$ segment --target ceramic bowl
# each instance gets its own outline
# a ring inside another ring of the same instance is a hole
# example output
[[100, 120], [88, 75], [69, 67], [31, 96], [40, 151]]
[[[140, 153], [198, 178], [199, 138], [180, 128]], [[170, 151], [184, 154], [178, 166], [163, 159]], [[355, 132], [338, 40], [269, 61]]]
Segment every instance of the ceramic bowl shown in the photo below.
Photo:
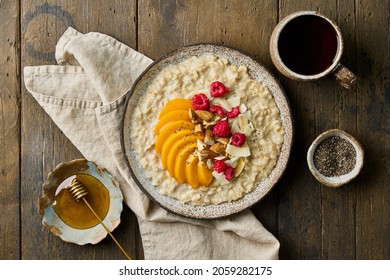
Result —
[[[331, 129], [320, 134], [312, 143], [308, 150], [307, 155], [307, 160], [308, 166], [311, 172], [316, 179], [323, 184], [330, 187], [339, 187], [349, 182], [357, 176], [360, 172], [363, 166], [364, 158], [364, 151], [360, 143], [352, 136], [346, 132], [342, 130], [338, 129]], [[325, 176], [319, 172], [314, 163], [314, 153], [318, 145], [324, 140], [332, 136], [338, 136], [346, 140], [351, 143], [354, 148], [356, 152], [356, 163], [353, 169], [348, 173], [340, 176], [334, 177], [329, 177]]]
[[[160, 206], [167, 210], [186, 217], [201, 219], [212, 219], [224, 217], [240, 212], [252, 206], [265, 197], [282, 176], [287, 165], [291, 149], [293, 137], [293, 126], [291, 112], [287, 98], [282, 88], [279, 83], [265, 67], [250, 57], [237, 50], [223, 46], [208, 44], [199, 44], [180, 48], [159, 58], [146, 69], [135, 82], [128, 94], [126, 109], [123, 121], [122, 140], [123, 149], [132, 177], [137, 184], [152, 200], [157, 202]], [[201, 206], [197, 206], [190, 204], [183, 204], [178, 200], [171, 197], [160, 194], [159, 188], [152, 184], [151, 180], [147, 178], [134, 152], [135, 145], [141, 145], [133, 141], [130, 127], [133, 111], [137, 104], [140, 98], [145, 92], [148, 86], [157, 74], [165, 68], [182, 61], [193, 56], [200, 56], [207, 54], [212, 54], [220, 58], [225, 58], [234, 66], [246, 65], [252, 78], [261, 82], [268, 87], [272, 93], [280, 112], [280, 116], [285, 133], [284, 140], [277, 163], [270, 175], [256, 186], [253, 191], [247, 194], [240, 199], [235, 201], [227, 202], [216, 205], [212, 204]]]
[[[105, 215], [102, 221], [111, 232], [120, 224], [120, 216], [123, 209], [123, 197], [118, 183], [105, 168], [100, 167], [93, 162], [88, 161], [84, 159], [77, 159], [69, 162], [59, 164], [53, 171], [49, 173], [47, 179], [43, 185], [43, 193], [38, 202], [38, 209], [39, 213], [42, 217], [42, 224], [55, 235], [59, 237], [64, 241], [83, 245], [88, 243], [95, 244], [99, 242], [107, 236], [107, 232], [101, 224], [94, 217], [93, 225], [86, 227], [76, 227], [64, 218], [71, 213], [70, 205], [74, 201], [68, 200], [62, 212], [60, 212], [56, 206], [60, 191], [70, 185], [72, 179], [77, 175], [99, 183], [89, 185], [89, 188], [100, 188], [105, 195], [102, 195], [106, 206]], [[62, 218], [59, 213], [66, 212]], [[87, 195], [85, 199], [92, 200]], [[99, 209], [93, 207], [95, 211]]]

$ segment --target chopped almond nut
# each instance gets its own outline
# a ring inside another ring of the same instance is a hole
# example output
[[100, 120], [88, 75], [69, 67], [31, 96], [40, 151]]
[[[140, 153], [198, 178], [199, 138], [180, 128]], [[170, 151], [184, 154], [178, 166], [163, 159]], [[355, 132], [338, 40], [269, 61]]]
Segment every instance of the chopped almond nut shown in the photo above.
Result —
[[212, 130], [210, 129], [206, 129], [205, 134], [204, 143], [210, 146], [214, 144], [215, 142], [212, 134]]
[[197, 115], [195, 113], [193, 109], [192, 111], [191, 107], [188, 111], [189, 115], [190, 118], [192, 123], [194, 124], [198, 124], [202, 122], [201, 121]]
[[202, 132], [203, 131], [203, 127], [202, 124], [196, 124], [194, 128], [194, 131], [197, 132]]
[[205, 121], [209, 121], [213, 118], [213, 114], [210, 112], [203, 110], [196, 110], [195, 113], [199, 118]]
[[209, 157], [209, 155], [210, 151], [205, 149], [201, 151], [199, 151], [199, 157], [201, 161], [206, 161]]
[[205, 129], [209, 129], [213, 127], [214, 124], [206, 122], [203, 122], [204, 127]]
[[220, 154], [213, 152], [215, 151], [209, 150], [209, 158], [211, 159], [215, 159], [215, 158], [220, 156]]
[[222, 137], [218, 137], [216, 141], [225, 145], [229, 144], [230, 139], [228, 138]]
[[188, 111], [189, 116], [191, 120], [194, 120], [196, 117], [194, 110], [191, 109], [191, 107]]
[[217, 122], [222, 119], [222, 117], [218, 115], [215, 115], [214, 118], [214, 122]]
[[202, 141], [198, 139], [197, 142], [197, 147], [199, 151], [201, 151], [206, 148], [207, 145]]
[[210, 150], [218, 154], [220, 154], [224, 152], [225, 152], [226, 146], [221, 143], [217, 143], [213, 144], [210, 148]]

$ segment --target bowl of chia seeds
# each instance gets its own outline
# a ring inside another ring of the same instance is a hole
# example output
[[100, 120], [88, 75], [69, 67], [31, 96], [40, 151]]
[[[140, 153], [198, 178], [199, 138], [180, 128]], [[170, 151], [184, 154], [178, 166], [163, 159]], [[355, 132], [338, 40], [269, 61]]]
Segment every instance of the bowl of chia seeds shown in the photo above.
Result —
[[359, 174], [362, 168], [364, 160], [364, 151], [360, 143], [352, 136], [343, 130], [337, 129], [331, 129], [320, 134], [312, 143], [307, 153], [307, 161], [310, 171], [317, 180], [323, 184], [330, 187], [339, 187], [349, 182]]

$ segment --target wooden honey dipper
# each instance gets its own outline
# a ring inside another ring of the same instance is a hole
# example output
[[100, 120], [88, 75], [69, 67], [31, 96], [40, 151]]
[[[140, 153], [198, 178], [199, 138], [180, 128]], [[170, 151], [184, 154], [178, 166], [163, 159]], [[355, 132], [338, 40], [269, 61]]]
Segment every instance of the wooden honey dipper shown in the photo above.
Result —
[[104, 228], [119, 248], [129, 261], [131, 258], [111, 233], [107, 227], [99, 217], [85, 198], [85, 197], [88, 193], [88, 192], [83, 184], [76, 178], [74, 178], [71, 182], [71, 183], [68, 187], [68, 189], [70, 193], [77, 202], [81, 199], [82, 199], [94, 215], [98, 220], [99, 222]]

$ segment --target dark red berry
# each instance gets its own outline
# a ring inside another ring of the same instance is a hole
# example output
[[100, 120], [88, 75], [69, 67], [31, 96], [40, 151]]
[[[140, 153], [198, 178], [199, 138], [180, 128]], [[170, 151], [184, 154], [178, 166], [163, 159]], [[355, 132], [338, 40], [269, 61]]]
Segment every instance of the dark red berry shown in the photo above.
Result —
[[225, 171], [228, 167], [228, 165], [222, 160], [216, 160], [214, 161], [213, 170], [219, 173], [221, 173]]
[[234, 177], [234, 171], [235, 171], [233, 167], [229, 166], [228, 166], [224, 172], [226, 180], [229, 181], [233, 179]]
[[222, 120], [218, 122], [217, 122], [212, 129], [212, 132], [214, 136], [219, 137], [230, 137], [231, 133], [231, 128], [230, 130], [229, 124], [227, 120]]
[[229, 118], [233, 118], [237, 117], [240, 113], [239, 107], [234, 107], [231, 111], [226, 113], [226, 116]]
[[209, 106], [209, 101], [206, 95], [204, 94], [196, 94], [192, 99], [192, 104], [194, 109], [197, 110], [208, 110], [210, 105]]
[[209, 110], [211, 113], [215, 113], [222, 117], [225, 117], [225, 113], [224, 109], [220, 106], [216, 105], [212, 105]]
[[229, 89], [222, 83], [218, 81], [215, 81], [211, 83], [210, 88], [210, 92], [213, 97], [220, 97], [224, 95], [225, 93], [229, 92]]
[[234, 133], [231, 139], [231, 144], [235, 146], [239, 147], [243, 146], [246, 140], [246, 135], [242, 133], [241, 133], [238, 132]]

